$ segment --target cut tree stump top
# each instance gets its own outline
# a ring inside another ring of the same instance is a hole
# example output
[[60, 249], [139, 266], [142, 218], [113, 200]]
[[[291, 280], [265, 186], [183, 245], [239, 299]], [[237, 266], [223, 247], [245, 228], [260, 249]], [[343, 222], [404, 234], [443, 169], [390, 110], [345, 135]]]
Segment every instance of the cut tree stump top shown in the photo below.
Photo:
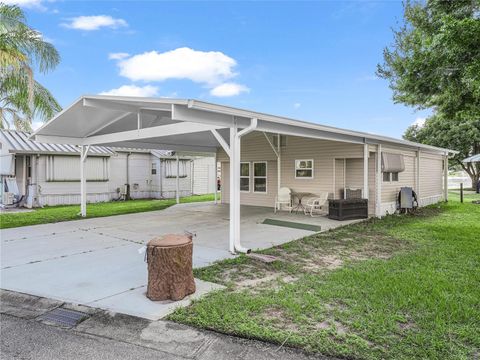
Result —
[[148, 247], [160, 247], [164, 248], [173, 247], [178, 247], [187, 245], [192, 242], [192, 238], [188, 235], [172, 234], [167, 234], [169, 235], [160, 236], [150, 240], [147, 244]]

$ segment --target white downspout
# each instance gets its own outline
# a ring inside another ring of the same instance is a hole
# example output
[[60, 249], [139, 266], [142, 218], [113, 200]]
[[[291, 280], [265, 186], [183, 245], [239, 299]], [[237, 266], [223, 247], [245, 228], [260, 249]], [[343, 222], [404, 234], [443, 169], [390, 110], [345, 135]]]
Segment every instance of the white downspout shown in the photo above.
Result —
[[232, 165], [234, 170], [230, 172], [234, 177], [230, 184], [233, 185], [230, 192], [230, 203], [233, 204], [233, 213], [232, 215], [232, 205], [230, 208], [231, 214], [230, 212], [231, 220], [233, 215], [233, 225], [231, 228], [233, 227], [233, 238], [230, 239], [230, 248], [232, 251], [232, 239], [233, 241], [233, 250], [243, 253], [250, 253], [252, 249], [241, 246], [240, 237], [240, 221], [241, 217], [240, 210], [240, 171], [241, 149], [241, 137], [253, 132], [257, 128], [258, 122], [257, 118], [252, 118], [249, 126], [237, 133], [235, 124], [235, 131], [231, 135], [234, 141], [231, 145], [231, 152], [233, 159]]

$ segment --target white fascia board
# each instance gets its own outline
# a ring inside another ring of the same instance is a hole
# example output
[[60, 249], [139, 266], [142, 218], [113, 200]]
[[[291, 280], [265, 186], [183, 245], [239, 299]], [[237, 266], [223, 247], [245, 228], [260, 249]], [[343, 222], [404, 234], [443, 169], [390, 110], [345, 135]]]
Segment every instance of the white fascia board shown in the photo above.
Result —
[[137, 112], [142, 109], [149, 110], [156, 110], [163, 111], [170, 110], [171, 104], [166, 104], [160, 103], [156, 105], [152, 104], [145, 104], [145, 106], [141, 104], [130, 104], [118, 101], [112, 101], [100, 100], [88, 98], [83, 98], [83, 106], [88, 107], [100, 108], [105, 109], [117, 111], [130, 112]]
[[90, 144], [113, 143], [127, 141], [132, 141], [144, 139], [149, 139], [159, 137], [164, 137], [176, 135], [185, 134], [208, 131], [219, 128], [217, 127], [203, 124], [184, 122], [172, 124], [152, 127], [107, 134], [94, 136], [83, 139], [83, 144]]

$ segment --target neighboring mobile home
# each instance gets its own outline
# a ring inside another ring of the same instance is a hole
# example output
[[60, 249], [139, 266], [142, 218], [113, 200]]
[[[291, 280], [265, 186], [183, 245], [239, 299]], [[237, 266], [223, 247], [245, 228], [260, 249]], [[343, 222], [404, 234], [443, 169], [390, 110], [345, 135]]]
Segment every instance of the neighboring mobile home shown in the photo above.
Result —
[[[198, 194], [213, 193], [215, 188], [214, 158], [179, 154], [171, 151], [105, 147], [101, 146], [92, 146], [89, 151], [86, 166], [86, 179], [88, 183], [87, 202], [101, 202], [119, 199], [126, 196], [126, 184], [129, 184], [129, 194], [132, 199], [147, 198], [176, 198], [176, 176], [177, 172], [176, 155], [179, 155], [179, 196]], [[28, 207], [80, 203], [80, 172], [79, 163], [80, 149], [74, 145], [41, 143], [31, 140], [28, 133], [12, 130], [0, 130], [1, 182], [2, 194], [6, 187], [10, 187], [9, 192], [14, 192], [18, 201], [22, 197], [21, 203]], [[2, 203], [7, 203], [2, 195]]]
[[[350, 190], [358, 191], [368, 202], [369, 215], [379, 217], [396, 211], [398, 191], [404, 186], [412, 187], [417, 194], [420, 207], [447, 199], [448, 155], [454, 151], [384, 136], [338, 128], [195, 100], [97, 96], [82, 97], [34, 133], [33, 137], [39, 141], [49, 141], [60, 144], [69, 143], [81, 146], [83, 154], [90, 146], [122, 146], [148, 148], [169, 148], [173, 150], [215, 152], [221, 165], [222, 191], [222, 202], [230, 203], [230, 224], [229, 247], [232, 252], [250, 250], [242, 247], [240, 239], [240, 205], [274, 206], [274, 200], [281, 187], [288, 187], [297, 192], [307, 192], [315, 194], [328, 192], [330, 200], [340, 198]], [[81, 206], [82, 215], [86, 215], [86, 206]], [[79, 167], [84, 168], [85, 164], [80, 162]], [[85, 177], [80, 183], [85, 184]]]

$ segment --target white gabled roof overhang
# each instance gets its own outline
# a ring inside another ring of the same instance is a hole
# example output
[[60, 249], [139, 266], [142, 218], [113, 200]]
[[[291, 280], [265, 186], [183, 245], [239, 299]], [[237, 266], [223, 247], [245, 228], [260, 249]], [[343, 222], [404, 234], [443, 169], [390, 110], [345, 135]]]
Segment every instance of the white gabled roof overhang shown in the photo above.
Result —
[[256, 131], [360, 144], [369, 143], [374, 144], [395, 145], [416, 150], [420, 149], [443, 154], [454, 151], [384, 136], [343, 129], [307, 122], [195, 100], [125, 97], [96, 95], [94, 96], [83, 96], [36, 131], [32, 136], [35, 140], [52, 143], [82, 145], [98, 145], [207, 152], [214, 152], [219, 145], [218, 133], [228, 143], [228, 129], [236, 125], [240, 128], [248, 127], [252, 118], [258, 119]]

